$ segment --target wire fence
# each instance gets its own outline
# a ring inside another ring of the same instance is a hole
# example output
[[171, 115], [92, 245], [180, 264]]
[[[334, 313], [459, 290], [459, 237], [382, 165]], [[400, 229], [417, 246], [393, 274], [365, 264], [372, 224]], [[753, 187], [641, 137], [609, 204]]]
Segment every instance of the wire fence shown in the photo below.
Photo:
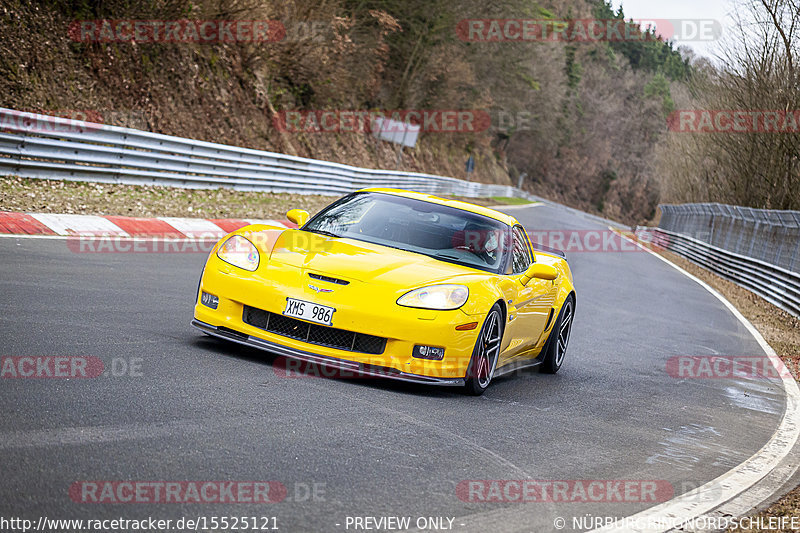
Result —
[[689, 237], [735, 254], [751, 258], [794, 272], [800, 272], [800, 212], [758, 209], [711, 203], [702, 204], [660, 205], [662, 215], [658, 228]]

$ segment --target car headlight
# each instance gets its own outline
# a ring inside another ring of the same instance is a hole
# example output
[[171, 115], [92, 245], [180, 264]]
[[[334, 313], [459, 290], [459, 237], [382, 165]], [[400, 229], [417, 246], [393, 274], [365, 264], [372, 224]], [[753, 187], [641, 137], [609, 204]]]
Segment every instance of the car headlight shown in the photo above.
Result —
[[460, 285], [436, 285], [413, 290], [405, 294], [397, 300], [397, 304], [402, 306], [427, 309], [442, 310], [450, 310], [457, 309], [466, 303], [469, 295], [469, 291], [467, 287]]
[[234, 235], [226, 240], [224, 244], [217, 250], [217, 256], [222, 260], [230, 264], [248, 271], [255, 271], [259, 265], [260, 257], [257, 248], [247, 239], [239, 235]]

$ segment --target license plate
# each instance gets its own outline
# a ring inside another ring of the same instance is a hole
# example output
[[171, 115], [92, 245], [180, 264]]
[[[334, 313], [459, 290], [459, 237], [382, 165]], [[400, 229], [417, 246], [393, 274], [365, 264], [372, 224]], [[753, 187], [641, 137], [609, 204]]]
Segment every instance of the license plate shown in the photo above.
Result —
[[336, 309], [331, 307], [320, 305], [305, 301], [287, 298], [287, 304], [283, 313], [284, 315], [309, 321], [329, 326], [332, 326], [332, 318]]

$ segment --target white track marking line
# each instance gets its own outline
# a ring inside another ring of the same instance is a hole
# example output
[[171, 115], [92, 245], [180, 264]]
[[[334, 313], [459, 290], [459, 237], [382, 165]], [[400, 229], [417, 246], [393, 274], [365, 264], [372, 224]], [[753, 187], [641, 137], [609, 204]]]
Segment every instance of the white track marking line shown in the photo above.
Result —
[[116, 236], [125, 237], [130, 235], [109, 220], [101, 216], [70, 214], [53, 214], [29, 213], [29, 215], [59, 235], [112, 236]]
[[[213, 236], [192, 238], [186, 237], [141, 236], [133, 236], [128, 235], [124, 236], [116, 236], [106, 237], [114, 241], [162, 242], [208, 242], [217, 239]], [[69, 235], [48, 235], [10, 234], [0, 233], [0, 238], [35, 239], [68, 240], [78, 240], [81, 236]], [[103, 236], [97, 236], [97, 240], [103, 240]]]
[[0, 238], [9, 238], [32, 239], [47, 239], [62, 240], [66, 240], [70, 238], [69, 236], [58, 235], [42, 234], [20, 234], [4, 233], [0, 233]]
[[284, 223], [277, 220], [257, 219], [246, 219], [244, 220], [250, 224], [261, 224], [273, 226], [277, 226], [286, 228], [287, 227]]
[[213, 237], [220, 238], [224, 236], [228, 233], [209, 220], [201, 219], [178, 217], [158, 217], [158, 219], [167, 223], [181, 233], [191, 238], [211, 238]]
[[[765, 340], [758, 330], [721, 294], [706, 283], [670, 261], [620, 233], [620, 235], [670, 266], [697, 283], [713, 295], [741, 322], [762, 348], [781, 377], [786, 395], [786, 408], [780, 424], [768, 442], [751, 457], [719, 477], [689, 492], [626, 518], [623, 527], [610, 526], [594, 530], [605, 532], [664, 532], [676, 527], [632, 527], [636, 525], [656, 524], [659, 519], [675, 520], [676, 523], [700, 517], [738, 496], [768, 475], [791, 451], [800, 436], [800, 388], [772, 347]], [[800, 464], [792, 468], [786, 479], [790, 479]], [[609, 226], [609, 230], [616, 231], [613, 227]]]

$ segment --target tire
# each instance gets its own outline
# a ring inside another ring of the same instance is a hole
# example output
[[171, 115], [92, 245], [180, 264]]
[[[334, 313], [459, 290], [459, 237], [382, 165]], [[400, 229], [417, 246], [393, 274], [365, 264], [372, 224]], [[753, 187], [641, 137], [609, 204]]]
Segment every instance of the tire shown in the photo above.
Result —
[[483, 394], [490, 384], [495, 371], [499, 355], [504, 326], [503, 315], [499, 304], [495, 303], [487, 315], [476, 342], [467, 372], [467, 377], [464, 390], [469, 394], [479, 396]]
[[544, 349], [546, 350], [542, 365], [540, 366], [541, 372], [549, 374], [556, 374], [562, 366], [568, 345], [574, 316], [575, 306], [574, 298], [570, 295], [567, 298], [560, 312], [556, 323], [546, 344]]

